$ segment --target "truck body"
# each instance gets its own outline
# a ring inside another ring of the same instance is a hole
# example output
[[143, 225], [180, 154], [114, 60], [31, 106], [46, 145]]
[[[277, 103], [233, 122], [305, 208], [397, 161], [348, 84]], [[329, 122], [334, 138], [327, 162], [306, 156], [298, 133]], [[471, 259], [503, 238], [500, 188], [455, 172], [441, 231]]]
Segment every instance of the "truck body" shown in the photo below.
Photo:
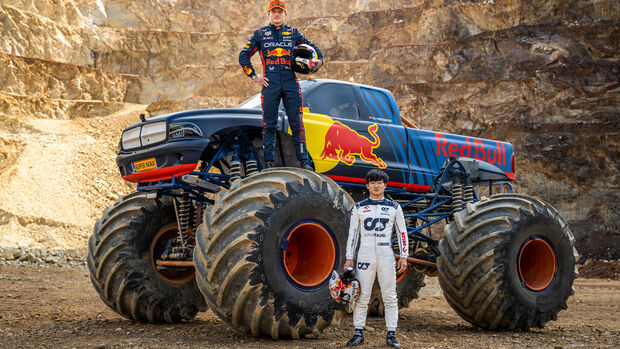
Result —
[[[362, 184], [365, 173], [372, 168], [380, 168], [390, 175], [389, 187], [404, 189], [411, 192], [427, 192], [432, 189], [435, 180], [448, 159], [458, 158], [471, 165], [473, 181], [515, 180], [514, 152], [511, 143], [425, 130], [404, 126], [394, 96], [386, 89], [327, 79], [301, 81], [304, 106], [303, 120], [308, 150], [314, 169], [340, 183]], [[205, 160], [214, 135], [225, 135], [234, 130], [240, 130], [257, 138], [263, 126], [259, 94], [234, 109], [213, 109], [188, 111], [159, 116], [132, 125], [125, 130], [117, 160], [121, 174], [128, 181], [145, 183], [169, 179], [192, 172], [200, 160]], [[290, 166], [295, 164], [290, 137], [291, 133], [284, 112], [280, 107], [278, 126], [279, 165]], [[256, 141], [256, 145], [260, 154], [260, 142]]]

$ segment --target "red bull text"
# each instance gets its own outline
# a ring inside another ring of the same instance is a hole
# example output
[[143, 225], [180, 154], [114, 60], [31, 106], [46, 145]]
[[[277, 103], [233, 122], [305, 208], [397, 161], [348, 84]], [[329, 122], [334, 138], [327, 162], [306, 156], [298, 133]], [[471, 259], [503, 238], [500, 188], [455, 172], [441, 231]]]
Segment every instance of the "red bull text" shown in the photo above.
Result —
[[457, 143], [449, 141], [444, 135], [435, 132], [436, 148], [436, 155], [448, 157], [465, 157], [487, 162], [491, 164], [506, 165], [506, 151], [502, 142], [496, 142], [496, 149], [491, 149], [485, 148], [485, 144], [481, 140], [475, 139], [470, 140], [468, 137], [465, 137], [465, 142], [459, 146]]

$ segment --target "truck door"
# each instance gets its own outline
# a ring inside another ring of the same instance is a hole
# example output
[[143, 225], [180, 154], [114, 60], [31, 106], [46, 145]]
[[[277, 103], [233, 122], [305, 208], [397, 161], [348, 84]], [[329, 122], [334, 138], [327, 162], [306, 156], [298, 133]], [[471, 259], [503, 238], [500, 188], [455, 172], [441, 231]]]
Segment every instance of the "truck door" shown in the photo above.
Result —
[[360, 183], [359, 179], [362, 178], [362, 183], [366, 172], [371, 168], [384, 168], [385, 164], [379, 158], [375, 157], [372, 149], [374, 138], [369, 134], [368, 125], [360, 121], [357, 99], [350, 84], [332, 83], [319, 83], [304, 96], [304, 125], [306, 132], [308, 151], [314, 163], [316, 171], [324, 174], [338, 181]]
[[[405, 130], [401, 123], [398, 108], [392, 95], [387, 90], [371, 88], [362, 86], [353, 86], [358, 100], [360, 119], [360, 123], [367, 125], [374, 125], [378, 128], [377, 133], [380, 140], [380, 144], [375, 152], [386, 164], [387, 168], [383, 169], [390, 177], [390, 186], [405, 188], [409, 184], [408, 180], [409, 176], [408, 157], [408, 138]], [[365, 135], [369, 135], [367, 131]]]
[[401, 125], [395, 115], [395, 103], [389, 99], [390, 94], [377, 89], [362, 89], [354, 85], [328, 82], [316, 86], [304, 96], [304, 125], [306, 129], [308, 150], [314, 162], [316, 172], [324, 174], [337, 181], [363, 184], [366, 172], [374, 168], [383, 169], [390, 177], [390, 186], [405, 187], [409, 169], [407, 165], [407, 138]]

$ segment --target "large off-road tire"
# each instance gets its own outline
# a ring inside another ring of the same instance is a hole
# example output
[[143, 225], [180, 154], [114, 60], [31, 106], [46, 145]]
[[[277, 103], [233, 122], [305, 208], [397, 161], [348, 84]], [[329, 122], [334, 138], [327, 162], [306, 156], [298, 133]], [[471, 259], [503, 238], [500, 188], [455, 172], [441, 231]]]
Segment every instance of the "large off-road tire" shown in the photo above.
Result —
[[95, 224], [94, 233], [89, 240], [88, 266], [92, 283], [104, 303], [117, 313], [131, 320], [154, 323], [173, 323], [193, 319], [198, 312], [207, 310], [206, 304], [196, 284], [193, 269], [180, 272], [158, 271], [155, 267], [153, 254], [168, 239], [177, 235], [176, 220], [173, 204], [170, 198], [147, 199], [145, 193], [135, 192], [119, 199], [116, 203], [105, 210], [102, 217]]
[[219, 194], [211, 211], [206, 214], [197, 234], [197, 243], [194, 255], [198, 285], [212, 311], [234, 328], [258, 336], [298, 339], [309, 333], [316, 333], [334, 321], [338, 322], [341, 314], [331, 296], [327, 285], [331, 271], [344, 262], [350, 212], [354, 203], [348, 194], [330, 179], [310, 171], [291, 168], [274, 168], [234, 182], [229, 190]]
[[456, 214], [452, 223], [445, 228], [445, 237], [439, 244], [441, 255], [438, 261], [440, 285], [449, 304], [465, 320], [484, 329], [528, 329], [533, 326], [542, 327], [550, 320], [556, 320], [558, 311], [567, 308], [566, 301], [574, 292], [572, 286], [577, 273], [576, 266], [577, 251], [573, 248], [574, 238], [565, 220], [548, 204], [539, 199], [523, 195], [508, 194], [495, 196], [473, 204], [468, 204], [466, 209]]

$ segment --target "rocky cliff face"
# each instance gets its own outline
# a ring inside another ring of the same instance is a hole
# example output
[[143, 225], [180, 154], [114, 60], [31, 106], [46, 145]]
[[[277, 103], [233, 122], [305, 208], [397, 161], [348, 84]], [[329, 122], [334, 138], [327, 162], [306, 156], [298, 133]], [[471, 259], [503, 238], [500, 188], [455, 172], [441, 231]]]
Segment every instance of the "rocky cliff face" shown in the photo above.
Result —
[[[542, 197], [554, 205], [567, 218], [578, 238], [577, 247], [584, 256], [620, 258], [620, 182], [617, 175], [620, 164], [620, 4], [614, 0], [548, 0], [535, 3], [522, 0], [403, 0], [311, 1], [289, 0], [289, 20], [324, 50], [328, 65], [316, 76], [356, 81], [388, 88], [394, 93], [404, 115], [422, 128], [510, 141], [516, 146], [518, 191]], [[112, 159], [122, 126], [137, 120], [137, 112], [146, 109], [155, 114], [192, 108], [232, 106], [256, 92], [258, 87], [243, 76], [236, 62], [239, 50], [255, 28], [266, 22], [265, 1], [161, 0], [138, 2], [127, 0], [0, 0], [0, 189], [0, 244], [47, 244], [47, 240], [6, 238], [17, 227], [35, 226], [17, 231], [43, 230], [60, 246], [67, 241], [78, 244], [85, 238], [65, 239], [61, 232], [86, 229], [114, 196], [129, 190], [116, 173]], [[68, 166], [78, 174], [73, 182], [52, 181], [67, 192], [83, 187], [74, 204], [86, 218], [75, 221], [67, 209], [63, 217], [39, 209], [28, 213], [27, 206], [45, 196], [44, 190], [23, 193], [23, 184], [45, 188], [46, 183], [23, 181], [32, 172], [46, 174], [37, 158], [58, 154], [38, 151], [52, 141], [72, 150], [91, 144], [80, 161], [100, 169], [54, 161], [53, 166]], [[85, 136], [70, 138], [47, 130], [60, 127]], [[16, 203], [8, 198], [22, 196]]]

